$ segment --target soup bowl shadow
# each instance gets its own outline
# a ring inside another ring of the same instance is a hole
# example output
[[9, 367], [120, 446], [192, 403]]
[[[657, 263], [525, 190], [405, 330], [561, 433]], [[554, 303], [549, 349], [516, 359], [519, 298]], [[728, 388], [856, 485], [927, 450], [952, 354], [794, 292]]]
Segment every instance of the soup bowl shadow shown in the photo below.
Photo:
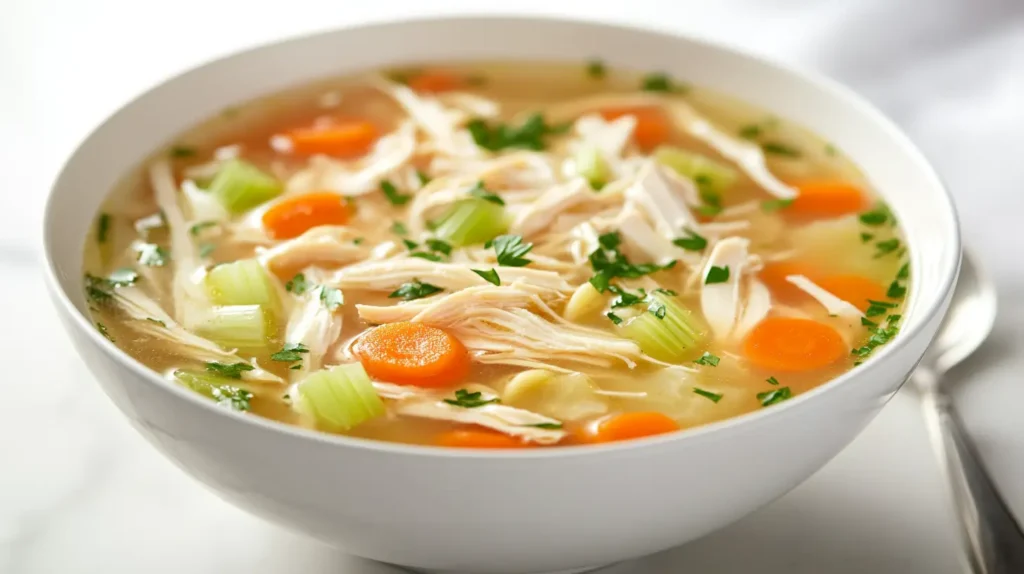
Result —
[[[893, 124], [851, 92], [826, 79], [699, 40], [647, 30], [579, 21], [538, 18], [470, 17], [403, 21], [346, 29], [285, 41], [225, 57], [170, 79], [128, 103], [90, 134], [67, 161], [49, 193], [44, 230], [47, 282], [62, 321], [80, 355], [107, 395], [155, 448], [223, 498], [256, 515], [330, 543], [351, 554], [427, 571], [508, 574], [571, 571], [643, 556], [693, 540], [749, 514], [800, 484], [848, 444], [893, 395], [921, 358], [945, 312], [960, 263], [959, 231], [952, 201], [927, 161]], [[913, 276], [901, 335], [859, 367], [813, 390], [772, 408], [684, 432], [612, 445], [504, 452], [433, 449], [321, 434], [226, 410], [159, 377], [101, 336], [90, 321], [82, 289], [82, 245], [105, 194], [121, 177], [183, 130], [236, 103], [319, 78], [408, 62], [498, 59], [584, 61], [598, 56], [614, 67], [660, 71], [747, 101], [804, 126], [827, 139], [859, 165], [899, 218], [909, 244]]]

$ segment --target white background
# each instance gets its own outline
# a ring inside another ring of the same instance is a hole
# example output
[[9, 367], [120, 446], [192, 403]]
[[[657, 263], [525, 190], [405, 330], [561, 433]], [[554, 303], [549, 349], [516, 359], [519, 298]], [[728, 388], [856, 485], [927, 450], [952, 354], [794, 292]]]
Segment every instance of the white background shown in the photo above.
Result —
[[[95, 124], [135, 94], [168, 76], [212, 57], [277, 38], [353, 23], [422, 14], [485, 12], [566, 14], [687, 32], [716, 39], [823, 72], [849, 84], [893, 117], [935, 162], [958, 200], [967, 243], [998, 281], [1002, 310], [991, 344], [955, 375], [962, 379], [960, 405], [987, 461], [1018, 516], [1024, 516], [1024, 358], [1019, 356], [1024, 340], [1024, 278], [1019, 235], [1024, 198], [1024, 2], [1013, 0], [766, 0], [509, 2], [297, 0], [277, 2], [78, 0], [0, 0], [0, 287], [0, 359], [5, 368], [0, 395], [0, 573], [241, 572], [381, 573], [398, 571], [349, 557], [241, 514], [184, 477], [137, 438], [89, 378], [60, 329], [42, 287], [38, 262], [40, 215], [48, 185], [64, 158]], [[952, 574], [959, 571], [954, 525], [911, 391], [905, 388], [861, 438], [803, 487], [735, 526], [665, 555], [616, 567], [612, 572]]]

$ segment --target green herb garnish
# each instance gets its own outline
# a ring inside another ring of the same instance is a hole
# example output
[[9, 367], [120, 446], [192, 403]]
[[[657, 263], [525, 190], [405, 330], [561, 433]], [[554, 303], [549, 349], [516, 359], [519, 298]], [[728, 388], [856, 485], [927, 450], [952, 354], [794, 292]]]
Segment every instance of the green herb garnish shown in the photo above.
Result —
[[107, 327], [103, 324], [99, 322], [96, 322], [95, 325], [96, 328], [99, 333], [111, 342], [115, 342], [115, 340], [112, 336], [108, 331]]
[[499, 196], [487, 190], [482, 181], [478, 181], [474, 187], [467, 192], [472, 196], [502, 206], [506, 204]]
[[889, 220], [891, 212], [884, 204], [880, 204], [875, 208], [871, 210], [860, 214], [859, 217], [860, 222], [866, 225], [873, 226], [879, 226], [885, 223]]
[[475, 408], [483, 406], [487, 404], [500, 402], [498, 398], [482, 399], [482, 392], [469, 392], [465, 389], [460, 389], [455, 392], [455, 399], [444, 399], [445, 403], [464, 408]]
[[688, 235], [685, 237], [673, 239], [673, 244], [686, 250], [693, 251], [701, 251], [706, 248], [708, 242], [705, 238], [690, 230], [684, 229], [683, 231]]
[[878, 347], [888, 342], [897, 335], [899, 330], [898, 323], [902, 316], [894, 314], [889, 316], [884, 327], [876, 327], [871, 330], [871, 335], [864, 345], [853, 350], [851, 354], [860, 358], [864, 358], [868, 356]]
[[326, 286], [321, 286], [319, 299], [329, 311], [334, 311], [343, 304], [343, 293], [338, 289]]
[[686, 86], [678, 85], [665, 73], [656, 72], [646, 75], [642, 80], [641, 85], [641, 89], [645, 91], [670, 93], [673, 92], [682, 92], [686, 90]]
[[406, 204], [412, 197], [411, 195], [400, 193], [394, 184], [387, 180], [382, 180], [380, 184], [380, 188], [388, 201], [395, 206], [400, 206]]
[[755, 124], [749, 124], [741, 127], [738, 131], [738, 135], [745, 139], [754, 140], [761, 136], [763, 132], [762, 126]]
[[861, 233], [860, 236], [862, 243], [867, 243], [871, 241], [874, 237], [874, 234], [868, 233]]
[[613, 324], [618, 325], [622, 323], [623, 319], [619, 317], [619, 316], [612, 312], [605, 313], [607, 318], [612, 321]]
[[693, 387], [693, 392], [712, 401], [712, 402], [717, 403], [722, 399], [723, 395], [719, 393], [716, 393], [702, 389], [697, 387]]
[[225, 385], [211, 387], [212, 396], [218, 403], [218, 405], [245, 412], [251, 410], [251, 400], [254, 395], [249, 391], [237, 387]]
[[412, 281], [401, 285], [393, 292], [389, 294], [388, 298], [400, 298], [406, 301], [414, 300], [426, 297], [434, 294], [443, 291], [443, 288], [427, 283], [423, 283], [414, 278]]
[[779, 381], [773, 376], [772, 376], [765, 380], [767, 382], [772, 385], [778, 385]]
[[604, 292], [609, 289], [611, 280], [617, 277], [628, 278], [636, 278], [674, 267], [676, 263], [675, 259], [663, 265], [654, 263], [634, 264], [630, 262], [626, 256], [619, 251], [621, 240], [617, 232], [609, 232], [599, 236], [599, 247], [589, 254], [588, 258], [593, 270], [597, 273], [588, 281], [600, 292]]
[[894, 252], [895, 251], [900, 248], [901, 243], [898, 238], [893, 238], [885, 241], [880, 241], [875, 244], [876, 249], [875, 258], [879, 258]]
[[782, 199], [766, 200], [761, 203], [761, 207], [764, 212], [771, 213], [788, 207], [793, 203], [794, 199], [791, 198], [787, 199]]
[[900, 268], [897, 274], [896, 278], [901, 280], [909, 278], [909, 274], [910, 272], [909, 267], [909, 263], [904, 263]]
[[105, 243], [108, 238], [112, 220], [112, 217], [106, 213], [100, 213], [97, 219], [96, 228], [96, 239], [98, 243]]
[[763, 408], [783, 401], [792, 398], [792, 393], [789, 387], [783, 387], [756, 394], [756, 398], [761, 402]]
[[200, 258], [207, 258], [214, 253], [218, 244], [210, 242], [205, 242], [198, 245], [197, 249], [197, 253]]
[[485, 280], [497, 286], [501, 285], [500, 278], [496, 270], [492, 268], [493, 269], [487, 270], [483, 270], [471, 269], [473, 272]]
[[208, 362], [205, 366], [207, 371], [226, 378], [235, 379], [242, 379], [242, 372], [255, 370], [251, 364], [243, 362], [228, 364], [217, 362]]
[[727, 282], [730, 275], [729, 266], [720, 267], [716, 266], [711, 266], [708, 271], [707, 275], [704, 282], [707, 285]]
[[894, 280], [889, 286], [887, 293], [887, 297], [895, 299], [899, 299], [903, 298], [906, 294], [907, 288], [899, 284], [899, 280]]
[[180, 159], [185, 158], [194, 157], [197, 153], [196, 148], [191, 146], [177, 145], [171, 148], [170, 153], [171, 157]]
[[522, 243], [522, 237], [518, 235], [501, 235], [488, 242], [488, 243], [494, 247], [497, 257], [497, 263], [501, 266], [520, 267], [528, 265], [532, 261], [523, 257], [533, 249], [533, 243]]
[[302, 273], [298, 273], [290, 280], [286, 282], [285, 287], [286, 291], [299, 295], [305, 293], [311, 286]]
[[491, 151], [497, 151], [508, 148], [518, 148], [539, 151], [544, 150], [546, 146], [544, 137], [551, 134], [562, 133], [569, 126], [549, 126], [541, 113], [533, 113], [519, 126], [514, 126], [507, 124], [498, 124], [491, 126], [485, 121], [479, 118], [469, 121], [466, 127], [477, 145]]
[[797, 158], [801, 157], [801, 152], [794, 147], [778, 142], [765, 142], [760, 146], [765, 153], [778, 156], [793, 158]]
[[218, 221], [203, 221], [193, 224], [189, 229], [191, 236], [197, 236], [204, 230], [218, 225]]
[[271, 360], [290, 363], [303, 360], [302, 359], [301, 353], [308, 353], [309, 349], [301, 343], [286, 343], [282, 349], [274, 353], [270, 356]]
[[717, 367], [720, 362], [720, 357], [714, 355], [709, 352], [704, 352], [702, 356], [692, 362], [698, 364], [708, 366]]
[[588, 76], [595, 79], [603, 79], [606, 75], [607, 70], [603, 61], [596, 59], [587, 63], [586, 70]]
[[405, 225], [400, 221], [394, 221], [391, 226], [391, 230], [394, 234], [402, 236], [407, 235], [408, 231]]
[[420, 170], [417, 170], [416, 173], [417, 178], [421, 186], [426, 186], [432, 179], [424, 172]]
[[563, 428], [563, 423], [535, 423], [537, 424], [525, 425], [526, 426], [549, 430], [559, 430]]

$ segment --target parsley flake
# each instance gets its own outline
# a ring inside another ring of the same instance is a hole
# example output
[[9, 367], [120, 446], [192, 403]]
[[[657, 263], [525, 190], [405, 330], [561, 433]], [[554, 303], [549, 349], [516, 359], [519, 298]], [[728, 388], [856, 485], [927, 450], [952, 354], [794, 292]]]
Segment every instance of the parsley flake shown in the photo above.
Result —
[[242, 379], [242, 372], [255, 370], [251, 364], [243, 362], [228, 364], [217, 362], [208, 362], [205, 366], [208, 372], [227, 378], [234, 379]]
[[613, 324], [618, 325], [622, 323], [623, 319], [614, 313], [613, 312], [609, 312], [605, 314], [607, 318], [612, 321]]
[[765, 380], [767, 382], [772, 385], [778, 385], [779, 381], [773, 376], [772, 376]]
[[538, 151], [544, 150], [546, 146], [544, 137], [548, 135], [563, 132], [569, 126], [550, 126], [546, 123], [542, 114], [534, 113], [525, 119], [521, 125], [515, 126], [504, 124], [489, 125], [485, 120], [478, 118], [467, 123], [466, 127], [478, 146], [491, 151], [497, 151], [508, 148], [517, 148]]
[[709, 352], [704, 352], [702, 356], [692, 362], [697, 364], [709, 366], [713, 367], [717, 367], [720, 362], [720, 357], [714, 355]]
[[645, 91], [670, 93], [675, 92], [682, 92], [686, 90], [685, 86], [677, 85], [666, 73], [656, 72], [646, 75], [642, 80], [641, 85], [641, 89]]
[[105, 243], [108, 238], [112, 221], [112, 217], [106, 213], [100, 213], [97, 219], [96, 226], [96, 239], [98, 243]]
[[860, 214], [859, 219], [862, 224], [870, 226], [879, 226], [889, 221], [891, 213], [886, 205], [882, 204], [869, 211]]
[[500, 197], [492, 192], [488, 191], [484, 186], [483, 181], [478, 181], [474, 187], [468, 191], [469, 195], [495, 204], [504, 206], [505, 204], [504, 200]]
[[401, 285], [393, 292], [389, 294], [388, 298], [400, 298], [406, 301], [414, 300], [430, 296], [436, 293], [443, 291], [443, 288], [427, 283], [423, 283], [416, 279]]
[[698, 395], [706, 398], [710, 400], [714, 403], [718, 403], [723, 397], [723, 394], [711, 392], [697, 387], [693, 387], [693, 392]]
[[321, 286], [319, 299], [329, 311], [334, 311], [343, 304], [344, 301], [342, 292], [338, 289], [326, 286]]
[[181, 145], [177, 145], [172, 147], [170, 151], [170, 156], [177, 159], [193, 157], [198, 153], [195, 147]]
[[524, 425], [526, 426], [548, 430], [559, 430], [563, 428], [563, 423], [537, 423], [536, 424]]
[[380, 184], [380, 188], [388, 201], [395, 206], [400, 206], [406, 204], [412, 197], [411, 195], [400, 193], [394, 184], [387, 180], [382, 180]]
[[470, 392], [465, 389], [460, 389], [455, 392], [455, 399], [444, 399], [445, 403], [464, 408], [475, 408], [483, 406], [487, 404], [500, 402], [498, 398], [482, 399], [482, 392]]
[[294, 362], [303, 360], [302, 359], [301, 353], [308, 353], [309, 349], [301, 343], [286, 343], [282, 349], [274, 353], [270, 356], [271, 360], [283, 362]]
[[738, 135], [745, 139], [754, 140], [761, 136], [763, 132], [762, 126], [755, 124], [749, 124], [741, 127], [738, 131]]
[[99, 333], [111, 342], [115, 342], [115, 340], [112, 336], [108, 331], [107, 327], [103, 324], [99, 322], [96, 322], [95, 325], [96, 328]]
[[910, 274], [909, 267], [909, 263], [904, 263], [899, 270], [897, 274], [897, 279], [908, 279]]
[[286, 291], [299, 295], [304, 293], [312, 286], [306, 279], [303, 273], [298, 273], [290, 280], [286, 282], [285, 287]]
[[802, 154], [797, 148], [778, 142], [765, 142], [760, 146], [765, 153], [778, 156], [790, 158], [799, 158]]
[[880, 241], [875, 244], [876, 249], [875, 258], [879, 258], [894, 252], [900, 248], [901, 243], [898, 238], [894, 238], [884, 241]]
[[716, 266], [711, 266], [708, 271], [704, 283], [707, 285], [727, 282], [730, 275], [729, 266], [720, 267]]
[[760, 401], [762, 406], [765, 407], [778, 403], [791, 398], [792, 397], [792, 393], [789, 387], [783, 387], [756, 394], [756, 398]]
[[483, 270], [471, 269], [473, 272], [485, 280], [499, 287], [501, 283], [500, 278], [496, 270], [492, 268], [493, 269], [487, 270]]
[[408, 231], [405, 225], [400, 221], [394, 221], [391, 226], [391, 232], [397, 235], [403, 236], [408, 234]]
[[894, 280], [890, 285], [887, 291], [887, 297], [895, 299], [899, 299], [903, 298], [906, 294], [907, 288], [899, 284], [899, 280]]
[[523, 243], [520, 235], [502, 235], [493, 239], [490, 243], [494, 247], [497, 257], [497, 261], [500, 266], [519, 267], [526, 266], [532, 261], [523, 257], [531, 251], [533, 247], [533, 243]]
[[251, 411], [251, 400], [254, 395], [249, 391], [237, 387], [226, 385], [215, 386], [211, 389], [213, 398], [218, 401], [218, 405], [238, 411]]
[[761, 204], [762, 211], [768, 213], [775, 212], [788, 207], [793, 203], [794, 199], [791, 198], [787, 199], [776, 199], [763, 201]]
[[705, 238], [690, 230], [684, 229], [683, 231], [688, 235], [685, 237], [673, 239], [673, 244], [683, 249], [691, 251], [701, 251], [706, 248], [708, 242]]
[[604, 62], [598, 59], [594, 59], [587, 63], [586, 71], [588, 76], [594, 79], [603, 79], [606, 75], [607, 70]]

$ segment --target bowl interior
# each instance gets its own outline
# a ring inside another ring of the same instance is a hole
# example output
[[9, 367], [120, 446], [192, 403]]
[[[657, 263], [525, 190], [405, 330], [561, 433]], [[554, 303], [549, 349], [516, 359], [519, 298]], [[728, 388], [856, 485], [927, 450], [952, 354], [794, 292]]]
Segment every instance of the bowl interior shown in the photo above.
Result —
[[[178, 133], [232, 105], [315, 79], [406, 62], [501, 59], [579, 61], [600, 57], [611, 66], [641, 70], [661, 70], [686, 81], [739, 98], [802, 125], [836, 145], [858, 165], [895, 212], [910, 243], [913, 279], [901, 337], [910, 337], [942, 307], [956, 277], [960, 253], [959, 233], [952, 201], [926, 160], [896, 127], [855, 95], [835, 83], [697, 40], [642, 30], [576, 21], [529, 18], [472, 17], [395, 22], [326, 33], [270, 45], [223, 58], [169, 80], [132, 101], [94, 131], [68, 161], [54, 184], [45, 214], [44, 243], [49, 266], [60, 292], [79, 311], [82, 326], [89, 326], [81, 284], [82, 242], [104, 197], [123, 176]], [[871, 358], [871, 362], [899, 349], [891, 345]]]

